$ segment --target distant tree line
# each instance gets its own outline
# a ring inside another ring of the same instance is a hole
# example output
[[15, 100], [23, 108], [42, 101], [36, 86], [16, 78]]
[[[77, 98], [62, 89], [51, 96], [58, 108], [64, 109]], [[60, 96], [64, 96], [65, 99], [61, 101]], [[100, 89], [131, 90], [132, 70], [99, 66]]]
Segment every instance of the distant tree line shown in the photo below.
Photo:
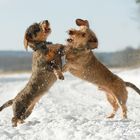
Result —
[[32, 58], [32, 54], [31, 53], [16, 51], [0, 51], [0, 72], [7, 72], [22, 71], [20, 72], [25, 71], [31, 71]]
[[137, 3], [140, 3], [140, 0], [136, 0]]
[[[122, 67], [140, 67], [140, 47], [136, 49], [135, 49], [130, 46], [125, 49], [121, 51], [105, 53], [95, 53], [95, 54], [100, 61], [105, 65], [109, 67], [113, 67], [117, 68]], [[0, 72], [18, 72], [16, 71], [22, 72], [27, 71], [31, 71], [32, 59], [32, 53], [22, 52], [15, 52], [11, 51], [7, 52], [8, 51], [2, 52], [0, 50]]]
[[133, 67], [140, 66], [140, 47], [136, 49], [135, 49], [131, 47], [127, 47], [127, 48], [121, 51], [114, 52], [110, 53], [100, 53], [96, 54], [99, 59], [106, 65], [110, 67]]

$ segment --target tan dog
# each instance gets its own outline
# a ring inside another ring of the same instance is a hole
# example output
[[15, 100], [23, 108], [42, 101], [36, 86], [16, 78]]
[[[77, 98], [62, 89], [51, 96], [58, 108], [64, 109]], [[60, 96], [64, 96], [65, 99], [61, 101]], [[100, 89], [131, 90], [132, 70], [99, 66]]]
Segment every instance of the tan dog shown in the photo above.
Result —
[[77, 19], [76, 22], [78, 26], [82, 26], [82, 29], [78, 30], [73, 29], [69, 31], [70, 38], [66, 41], [68, 41], [68, 45], [66, 53], [66, 58], [67, 62], [63, 68], [63, 71], [68, 71], [73, 74], [73, 75], [78, 77], [89, 82], [97, 85], [98, 87], [106, 92], [107, 98], [109, 102], [112, 106], [113, 107], [113, 111], [108, 117], [108, 118], [112, 118], [116, 115], [115, 114], [119, 107], [121, 108], [122, 112], [122, 116], [123, 118], [127, 118], [127, 110], [126, 103], [128, 95], [128, 93], [126, 89], [127, 86], [132, 88], [137, 92], [140, 94], [140, 90], [133, 84], [129, 82], [124, 81], [116, 75], [114, 74], [99, 61], [97, 59], [91, 50], [91, 48], [96, 48], [97, 48], [97, 39], [91, 43], [93, 44], [93, 47], [89, 46], [89, 38], [93, 38], [96, 37], [92, 33], [89, 27], [88, 21], [80, 19]]
[[14, 127], [19, 123], [23, 123], [26, 118], [30, 115], [35, 105], [39, 100], [52, 86], [56, 81], [57, 79], [57, 75], [60, 79], [64, 79], [64, 78], [61, 72], [62, 64], [61, 57], [63, 49], [63, 45], [59, 44], [55, 44], [47, 45], [47, 42], [45, 41], [47, 37], [50, 32], [49, 22], [47, 21], [42, 21], [44, 22], [34, 24], [30, 26], [27, 30], [25, 34], [25, 40], [24, 38], [25, 48], [29, 46], [36, 51], [33, 52], [32, 73], [31, 77], [30, 77], [29, 81], [23, 90], [20, 91], [14, 99], [10, 100], [4, 104], [0, 107], [0, 111], [9, 106], [12, 105], [13, 113], [12, 123]]

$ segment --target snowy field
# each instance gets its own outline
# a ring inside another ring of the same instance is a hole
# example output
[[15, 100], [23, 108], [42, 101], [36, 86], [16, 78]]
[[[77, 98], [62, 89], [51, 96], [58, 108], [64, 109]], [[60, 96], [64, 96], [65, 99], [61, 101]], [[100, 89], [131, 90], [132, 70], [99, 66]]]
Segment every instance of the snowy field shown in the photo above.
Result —
[[[0, 113], [0, 140], [140, 140], [140, 96], [136, 92], [129, 88], [128, 87], [129, 94], [129, 98], [127, 103], [128, 109], [128, 120], [121, 120], [120, 111], [119, 111], [114, 119], [105, 119], [106, 115], [111, 112], [111, 108], [109, 104], [106, 100], [105, 95], [103, 91], [99, 91], [95, 86], [91, 84], [74, 77], [67, 72], [65, 75], [65, 80], [63, 81], [58, 80], [55, 84], [50, 90], [37, 104], [31, 116], [27, 119], [25, 124], [20, 125], [16, 128], [13, 128], [11, 125], [12, 112], [11, 107], [7, 108]], [[29, 78], [30, 74], [13, 74], [9, 75], [0, 75], [0, 106], [6, 101], [14, 97], [24, 86], [27, 82]], [[134, 83], [140, 88], [140, 69], [136, 69], [134, 70], [113, 70], [114, 72], [127, 81], [130, 81]]]

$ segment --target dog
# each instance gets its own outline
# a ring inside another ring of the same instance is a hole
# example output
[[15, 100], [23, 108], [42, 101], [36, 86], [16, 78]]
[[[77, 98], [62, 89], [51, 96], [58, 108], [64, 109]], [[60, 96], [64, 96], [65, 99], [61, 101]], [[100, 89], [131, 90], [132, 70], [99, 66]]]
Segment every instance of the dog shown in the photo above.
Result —
[[[69, 30], [69, 37], [67, 40], [67, 44], [66, 59], [66, 63], [63, 68], [63, 72], [69, 71], [69, 72], [75, 76], [94, 84], [98, 86], [98, 87], [106, 92], [107, 99], [113, 108], [113, 111], [109, 114], [107, 118], [113, 118], [119, 107], [121, 108], [122, 112], [122, 116], [124, 119], [127, 118], [127, 109], [126, 104], [128, 96], [128, 91], [127, 93], [126, 87], [130, 87], [140, 94], [140, 89], [138, 88], [133, 84], [132, 83], [123, 81], [121, 78], [114, 74], [96, 58], [92, 51], [92, 49], [97, 48], [97, 40], [93, 33], [92, 33], [90, 27], [89, 29], [89, 24], [87, 20], [78, 19], [77, 18], [76, 23], [80, 28], [79, 30], [73, 29]], [[90, 38], [95, 38], [91, 41]], [[92, 42], [93, 47], [90, 46]]]
[[26, 50], [28, 46], [32, 48], [34, 50], [33, 54], [32, 63], [32, 74], [29, 80], [29, 81], [24, 88], [17, 95], [14, 99], [8, 101], [0, 107], [0, 111], [1, 111], [5, 108], [12, 105], [13, 112], [12, 125], [14, 127], [16, 127], [18, 123], [24, 123], [24, 120], [31, 114], [33, 109], [35, 105], [44, 94], [51, 88], [58, 78], [63, 80], [64, 79], [63, 75], [61, 71], [62, 67], [62, 62], [61, 57], [62, 55], [63, 45], [59, 44], [51, 44], [46, 42], [46, 40], [51, 31], [48, 20], [46, 20], [40, 23], [36, 23], [32, 25], [26, 30], [24, 39], [24, 43]]
[[27, 51], [29, 45], [33, 50], [35, 50], [35, 46], [34, 44], [39, 42], [40, 45], [40, 42], [46, 42], [47, 37], [50, 35], [51, 31], [50, 24], [48, 20], [45, 20], [39, 23], [35, 23], [29, 26], [26, 30], [24, 37], [24, 46]]

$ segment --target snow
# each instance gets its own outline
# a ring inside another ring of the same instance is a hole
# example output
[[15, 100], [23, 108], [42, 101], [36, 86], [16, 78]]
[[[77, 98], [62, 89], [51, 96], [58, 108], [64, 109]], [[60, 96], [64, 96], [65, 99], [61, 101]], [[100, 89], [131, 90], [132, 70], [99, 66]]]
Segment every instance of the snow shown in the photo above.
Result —
[[[114, 119], [106, 119], [107, 114], [111, 112], [111, 106], [107, 101], [104, 92], [99, 90], [93, 85], [87, 82], [81, 80], [66, 72], [64, 81], [58, 80], [55, 84], [50, 90], [36, 105], [31, 116], [27, 119], [25, 124], [22, 124], [15, 128], [11, 126], [12, 111], [11, 107], [7, 108], [0, 113], [0, 140], [112, 140], [140, 140], [140, 96], [132, 89], [128, 88], [129, 96], [127, 104], [128, 108], [128, 119], [124, 120], [121, 120], [120, 111], [119, 111]], [[18, 74], [0, 75], [0, 106], [6, 101], [13, 98], [24, 86], [28, 81], [30, 74]], [[140, 88], [140, 69], [133, 69], [131, 70], [112, 70], [117, 74], [125, 80], [135, 83]]]

